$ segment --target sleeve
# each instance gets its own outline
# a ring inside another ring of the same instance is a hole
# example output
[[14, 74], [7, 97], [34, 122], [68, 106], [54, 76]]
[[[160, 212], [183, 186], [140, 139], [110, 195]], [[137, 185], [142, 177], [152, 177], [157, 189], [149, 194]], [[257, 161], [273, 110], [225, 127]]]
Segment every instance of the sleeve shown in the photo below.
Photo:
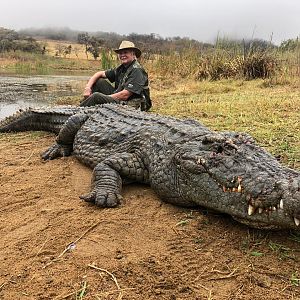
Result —
[[124, 84], [123, 83], [123, 88], [133, 93], [138, 95], [142, 95], [143, 89], [143, 88], [146, 84], [147, 80], [147, 76], [146, 75], [141, 68], [133, 68], [129, 75], [128, 76]]
[[108, 80], [112, 83], [114, 83], [116, 79], [116, 70], [114, 69], [108, 69], [110, 70], [106, 70], [105, 73], [106, 76]]

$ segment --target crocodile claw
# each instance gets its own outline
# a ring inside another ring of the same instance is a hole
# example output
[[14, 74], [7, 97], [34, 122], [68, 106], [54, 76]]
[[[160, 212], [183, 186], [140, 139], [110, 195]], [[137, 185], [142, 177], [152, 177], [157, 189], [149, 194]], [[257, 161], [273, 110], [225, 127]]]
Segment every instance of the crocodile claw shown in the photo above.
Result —
[[43, 160], [52, 160], [58, 157], [70, 156], [70, 155], [72, 151], [68, 145], [54, 144], [45, 151], [41, 156]]
[[119, 194], [114, 193], [110, 192], [105, 192], [101, 191], [101, 192], [93, 190], [93, 191], [85, 195], [80, 196], [80, 200], [81, 199], [87, 202], [91, 202], [96, 204], [97, 206], [104, 207], [116, 207], [121, 202], [122, 198], [123, 197]]
[[95, 201], [96, 196], [96, 192], [92, 192], [84, 195], [79, 196], [79, 198], [87, 202], [91, 202], [94, 203]]

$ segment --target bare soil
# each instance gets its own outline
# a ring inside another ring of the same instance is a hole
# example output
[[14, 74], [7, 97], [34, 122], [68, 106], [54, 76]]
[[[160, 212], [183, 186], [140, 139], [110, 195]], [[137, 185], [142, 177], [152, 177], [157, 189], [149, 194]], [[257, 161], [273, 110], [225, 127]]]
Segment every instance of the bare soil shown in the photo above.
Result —
[[124, 187], [124, 201], [119, 207], [112, 209], [102, 209], [80, 200], [78, 196], [89, 191], [91, 171], [70, 157], [43, 163], [39, 154], [54, 142], [55, 136], [43, 133], [0, 134], [0, 198], [0, 299], [119, 299], [127, 300], [164, 299], [172, 300], [187, 299], [300, 299], [300, 257], [299, 246], [300, 236], [287, 231], [270, 232], [251, 229], [234, 221], [229, 217], [200, 209], [192, 210], [163, 203], [147, 185], [131, 185]]

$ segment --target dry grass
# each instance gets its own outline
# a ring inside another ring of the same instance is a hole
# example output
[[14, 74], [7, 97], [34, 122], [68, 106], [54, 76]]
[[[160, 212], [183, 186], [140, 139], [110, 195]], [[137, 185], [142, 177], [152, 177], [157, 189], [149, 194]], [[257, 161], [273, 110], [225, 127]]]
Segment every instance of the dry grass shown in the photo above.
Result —
[[[46, 40], [42, 40], [38, 41], [43, 45], [45, 44], [47, 50], [46, 51], [48, 55], [52, 56], [56, 56], [56, 54], [60, 48], [68, 47], [70, 44], [72, 48], [71, 54], [70, 55], [66, 55], [67, 58], [74, 59], [78, 59], [87, 60], [86, 55], [84, 49], [84, 45], [72, 42], [51, 40], [45, 39]], [[88, 58], [92, 60], [94, 58], [89, 53]]]
[[154, 101], [154, 111], [159, 113], [181, 117], [195, 118], [209, 127], [216, 130], [227, 130], [247, 132], [253, 136], [259, 143], [267, 148], [275, 155], [280, 156], [285, 163], [292, 167], [300, 168], [300, 127], [299, 123], [300, 107], [300, 93], [299, 88], [300, 84], [300, 80], [294, 82], [288, 85], [274, 85], [268, 86], [264, 80], [245, 81], [239, 80], [225, 80], [214, 82], [199, 82], [191, 80], [171, 82], [168, 88], [163, 86], [161, 79], [153, 79], [152, 89], [152, 93]]

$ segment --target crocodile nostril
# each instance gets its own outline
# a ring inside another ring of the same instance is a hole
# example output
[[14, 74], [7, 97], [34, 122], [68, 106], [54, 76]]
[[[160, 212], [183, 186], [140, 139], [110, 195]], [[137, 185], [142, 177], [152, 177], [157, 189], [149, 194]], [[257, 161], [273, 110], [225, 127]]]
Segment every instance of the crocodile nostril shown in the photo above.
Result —
[[223, 152], [223, 148], [220, 144], [217, 148], [216, 152], [218, 153], [222, 153]]

